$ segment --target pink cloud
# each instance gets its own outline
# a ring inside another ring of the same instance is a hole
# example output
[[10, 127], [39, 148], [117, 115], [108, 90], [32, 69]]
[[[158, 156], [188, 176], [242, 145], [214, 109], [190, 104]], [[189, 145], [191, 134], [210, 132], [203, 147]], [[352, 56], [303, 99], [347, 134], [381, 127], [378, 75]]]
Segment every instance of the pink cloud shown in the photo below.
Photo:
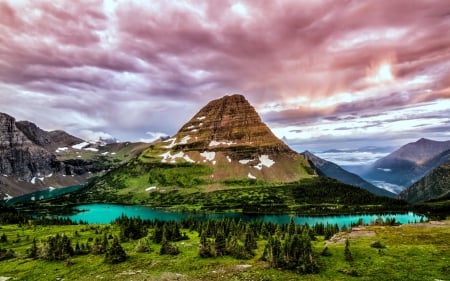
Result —
[[[103, 1], [10, 1], [0, 3], [0, 86], [38, 93], [49, 100], [48, 105], [76, 110], [91, 118], [99, 115], [98, 111], [121, 108], [119, 102], [130, 100], [155, 102], [159, 105], [169, 104], [179, 106], [171, 100], [188, 103], [188, 112], [194, 112], [208, 100], [232, 92], [242, 92], [259, 108], [264, 108], [267, 103], [279, 103], [283, 108], [264, 113], [267, 119], [283, 123], [293, 123], [306, 119], [315, 120], [332, 115], [371, 111], [448, 98], [450, 59], [450, 7], [447, 1], [404, 0], [352, 1], [189, 1], [182, 2], [152, 1], [113, 1], [112, 7]], [[389, 85], [376, 85], [367, 82], [367, 78], [383, 60], [389, 61], [395, 80]], [[102, 104], [68, 102], [72, 97], [93, 96], [92, 100]], [[330, 102], [342, 92], [351, 94], [355, 100]], [[305, 97], [306, 103], [288, 104], [295, 97]], [[318, 109], [311, 105], [322, 101], [331, 103]], [[103, 113], [106, 125], [113, 114]], [[150, 122], [144, 119], [132, 118], [133, 122]], [[428, 83], [412, 83], [421, 79]], [[147, 128], [151, 131], [157, 131], [161, 128]], [[140, 114], [149, 114], [143, 110]]]

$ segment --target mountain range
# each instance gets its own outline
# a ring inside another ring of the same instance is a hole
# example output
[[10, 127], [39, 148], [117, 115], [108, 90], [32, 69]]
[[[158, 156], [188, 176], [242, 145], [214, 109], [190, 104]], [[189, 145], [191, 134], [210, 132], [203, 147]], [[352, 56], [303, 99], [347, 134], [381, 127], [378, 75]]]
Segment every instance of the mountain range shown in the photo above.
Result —
[[[36, 125], [28, 121], [22, 121], [16, 122], [15, 118], [0, 112], [0, 198], [7, 198], [45, 189], [61, 187], [86, 183], [88, 177], [118, 165], [119, 163], [136, 155], [130, 147], [139, 148], [142, 144], [125, 143], [121, 144], [105, 144], [101, 142], [86, 142], [63, 131], [59, 130], [49, 132], [41, 129]], [[125, 153], [125, 151], [131, 151], [131, 153]]]
[[332, 178], [347, 184], [365, 189], [377, 195], [392, 197], [397, 195], [372, 184], [367, 180], [380, 180], [406, 186], [447, 161], [449, 156], [450, 142], [439, 142], [423, 139], [405, 146], [374, 163], [362, 177], [347, 171], [336, 164], [322, 159], [307, 151], [300, 153], [295, 152], [273, 134], [243, 95], [230, 95], [211, 101], [196, 114], [172, 137], [159, 140], [151, 144], [139, 143], [117, 143], [107, 144], [101, 141], [88, 142], [62, 131], [45, 131], [29, 121], [16, 122], [14, 118], [6, 114], [0, 114], [0, 196], [9, 197], [44, 189], [85, 183], [93, 175], [99, 176], [91, 185], [105, 193], [113, 192], [132, 197], [141, 198], [154, 190], [169, 191], [174, 188], [200, 186], [205, 186], [207, 191], [247, 185], [274, 185], [299, 181], [320, 176]]
[[448, 161], [450, 153], [450, 141], [436, 141], [423, 138], [415, 142], [406, 144], [390, 154], [378, 160], [373, 164], [368, 167], [365, 171], [360, 174], [363, 178], [371, 182], [382, 182], [390, 184], [396, 193], [402, 192], [405, 188], [410, 186], [434, 169]]

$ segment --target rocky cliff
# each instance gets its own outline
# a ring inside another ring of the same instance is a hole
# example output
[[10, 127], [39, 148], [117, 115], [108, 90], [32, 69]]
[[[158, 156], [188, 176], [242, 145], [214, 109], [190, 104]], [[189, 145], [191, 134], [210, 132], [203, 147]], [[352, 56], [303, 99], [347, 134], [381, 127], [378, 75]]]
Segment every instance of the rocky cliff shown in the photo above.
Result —
[[16, 126], [21, 132], [27, 136], [27, 138], [37, 145], [45, 148], [48, 150], [53, 151], [60, 147], [70, 146], [78, 144], [84, 141], [79, 138], [73, 136], [69, 134], [64, 131], [58, 130], [48, 132], [40, 128], [35, 124], [31, 122], [27, 121], [20, 121], [16, 122]]
[[54, 155], [44, 148], [32, 142], [17, 126], [14, 118], [6, 114], [0, 113], [0, 173], [4, 175], [11, 175], [23, 180], [28, 180], [35, 176], [47, 175], [51, 173], [56, 164], [56, 156]]

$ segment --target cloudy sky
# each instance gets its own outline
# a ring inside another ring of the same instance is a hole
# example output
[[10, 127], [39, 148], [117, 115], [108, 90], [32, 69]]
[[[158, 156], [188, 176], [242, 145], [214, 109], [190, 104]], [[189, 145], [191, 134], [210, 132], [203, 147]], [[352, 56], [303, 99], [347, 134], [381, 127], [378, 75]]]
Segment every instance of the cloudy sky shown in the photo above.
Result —
[[369, 145], [393, 147], [424, 137], [440, 140], [450, 139], [450, 2], [446, 0], [311, 1], [307, 0], [279, 1], [124, 1], [116, 0], [94, 1], [44, 1], [2, 0], [0, 4], [0, 110], [22, 120], [31, 120], [44, 129], [63, 129], [87, 139], [99, 136], [113, 136], [121, 140], [150, 139], [160, 133], [172, 135], [208, 101], [232, 93], [244, 94], [275, 133], [296, 149], [317, 151], [333, 148], [347, 149]]

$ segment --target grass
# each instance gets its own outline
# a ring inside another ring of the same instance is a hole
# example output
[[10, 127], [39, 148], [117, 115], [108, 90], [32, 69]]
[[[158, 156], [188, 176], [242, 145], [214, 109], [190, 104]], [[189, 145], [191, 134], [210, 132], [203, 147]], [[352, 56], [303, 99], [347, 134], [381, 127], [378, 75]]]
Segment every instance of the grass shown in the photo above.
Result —
[[[15, 250], [17, 257], [9, 260], [0, 261], [0, 276], [11, 277], [20, 280], [168, 280], [329, 280], [447, 280], [450, 275], [450, 246], [447, 241], [450, 236], [450, 221], [443, 226], [426, 224], [408, 225], [393, 227], [389, 226], [369, 226], [364, 230], [376, 232], [376, 237], [350, 237], [350, 247], [354, 260], [350, 262], [344, 261], [344, 243], [340, 241], [327, 245], [332, 256], [324, 257], [319, 255], [325, 244], [323, 237], [319, 237], [313, 244], [321, 270], [319, 274], [307, 275], [299, 275], [293, 272], [267, 268], [267, 264], [259, 260], [266, 241], [259, 240], [255, 258], [248, 260], [237, 260], [230, 257], [210, 258], [203, 259], [198, 256], [199, 237], [197, 233], [186, 230], [190, 240], [176, 242], [182, 253], [177, 256], [159, 256], [159, 245], [151, 244], [152, 253], [136, 253], [134, 249], [137, 241], [121, 243], [130, 258], [124, 263], [113, 265], [103, 263], [103, 255], [91, 255], [72, 257], [73, 265], [67, 265], [62, 261], [51, 262], [26, 258], [25, 253], [34, 237], [41, 242], [51, 235], [64, 233], [72, 238], [72, 243], [87, 241], [88, 237], [103, 236], [94, 232], [106, 231], [118, 236], [118, 227], [107, 225], [43, 226], [28, 225], [20, 227], [16, 225], [3, 225], [0, 229], [0, 233], [8, 235], [8, 242], [0, 243], [0, 247]], [[373, 241], [380, 241], [386, 248], [379, 250], [370, 246]], [[19, 243], [13, 241], [20, 237]], [[239, 265], [251, 265], [247, 268]], [[80, 236], [75, 236], [75, 230]]]

